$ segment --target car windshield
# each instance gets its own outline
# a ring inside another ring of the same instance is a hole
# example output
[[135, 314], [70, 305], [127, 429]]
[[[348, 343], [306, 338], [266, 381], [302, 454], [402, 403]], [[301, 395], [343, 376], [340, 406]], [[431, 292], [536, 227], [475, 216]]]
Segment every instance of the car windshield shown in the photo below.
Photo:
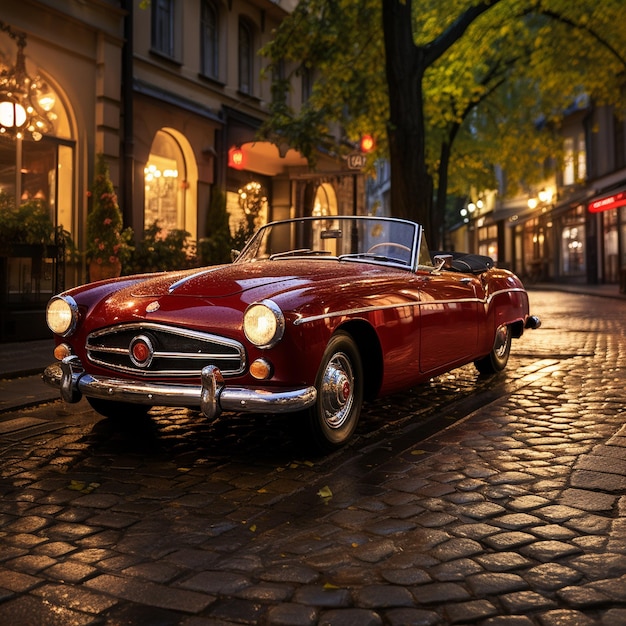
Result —
[[333, 258], [342, 261], [381, 263], [407, 268], [414, 268], [418, 265], [432, 265], [427, 247], [423, 240], [422, 228], [413, 222], [391, 218], [334, 216], [325, 216], [273, 222], [264, 226], [256, 233], [236, 259], [236, 263], [254, 262], [261, 260], [277, 261], [298, 257], [326, 259]]

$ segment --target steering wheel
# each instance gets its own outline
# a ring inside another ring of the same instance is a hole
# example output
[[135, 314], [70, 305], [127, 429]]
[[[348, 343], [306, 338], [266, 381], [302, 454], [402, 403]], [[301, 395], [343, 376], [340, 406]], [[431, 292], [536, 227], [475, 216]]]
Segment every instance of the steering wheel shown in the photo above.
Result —
[[392, 248], [397, 248], [409, 253], [411, 253], [411, 248], [402, 244], [394, 242], [382, 242], [375, 244], [368, 249], [367, 253], [373, 253], [376, 249], [385, 247]]

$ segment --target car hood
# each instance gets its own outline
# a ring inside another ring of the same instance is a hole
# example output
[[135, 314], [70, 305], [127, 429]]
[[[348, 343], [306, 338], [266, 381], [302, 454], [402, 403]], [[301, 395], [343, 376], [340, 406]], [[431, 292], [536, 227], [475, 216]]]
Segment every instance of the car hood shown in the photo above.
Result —
[[284, 290], [307, 286], [312, 283], [319, 284], [327, 280], [334, 279], [362, 277], [364, 272], [380, 273], [380, 268], [373, 267], [366, 269], [363, 264], [344, 263], [317, 260], [312, 262], [302, 261], [293, 261], [289, 262], [273, 261], [217, 266], [185, 273], [154, 275], [144, 281], [135, 284], [129, 288], [131, 297], [145, 297], [158, 298], [169, 295], [206, 298], [210, 300], [238, 295], [251, 290], [279, 292]]

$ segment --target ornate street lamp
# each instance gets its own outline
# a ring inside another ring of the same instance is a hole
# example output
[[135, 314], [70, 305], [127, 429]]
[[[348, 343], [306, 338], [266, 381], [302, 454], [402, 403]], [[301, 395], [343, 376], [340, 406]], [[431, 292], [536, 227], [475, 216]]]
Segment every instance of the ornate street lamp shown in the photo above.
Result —
[[17, 44], [17, 55], [15, 65], [11, 66], [0, 71], [0, 136], [6, 136], [16, 139], [27, 139], [39, 141], [43, 135], [52, 131], [56, 115], [52, 112], [55, 102], [54, 95], [46, 83], [38, 76], [31, 78], [26, 72], [24, 49], [26, 45], [26, 33], [15, 31], [7, 24], [0, 19], [0, 31], [7, 33]]

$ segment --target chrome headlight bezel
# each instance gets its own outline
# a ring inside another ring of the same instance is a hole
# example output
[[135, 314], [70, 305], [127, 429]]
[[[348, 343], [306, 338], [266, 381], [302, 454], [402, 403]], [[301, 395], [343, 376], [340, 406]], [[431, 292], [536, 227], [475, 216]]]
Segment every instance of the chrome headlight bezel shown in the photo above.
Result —
[[46, 323], [52, 332], [62, 337], [66, 337], [74, 333], [78, 323], [79, 312], [77, 303], [71, 296], [65, 295], [60, 295], [52, 297], [48, 304], [46, 310]]
[[282, 339], [285, 329], [285, 319], [281, 309], [276, 303], [268, 299], [262, 301], [253, 303], [247, 307], [243, 317], [243, 332], [249, 342], [261, 349], [268, 349], [273, 347]]

